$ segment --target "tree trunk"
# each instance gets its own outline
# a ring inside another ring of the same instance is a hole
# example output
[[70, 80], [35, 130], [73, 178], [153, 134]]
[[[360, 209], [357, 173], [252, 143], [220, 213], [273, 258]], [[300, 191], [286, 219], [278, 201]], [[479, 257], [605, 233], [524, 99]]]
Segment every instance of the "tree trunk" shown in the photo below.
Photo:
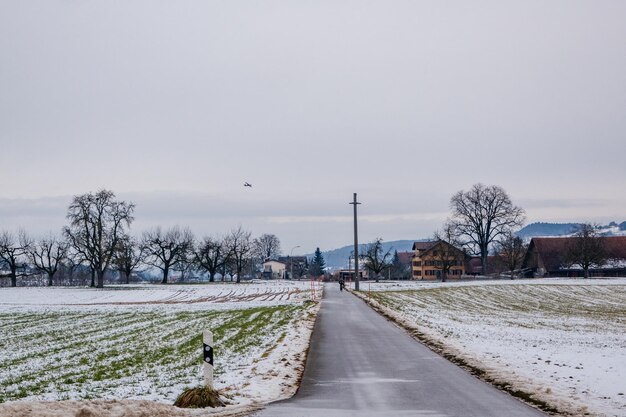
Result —
[[12, 263], [10, 265], [10, 269], [11, 273], [10, 274], [11, 282], [11, 286], [13, 287], [17, 287], [17, 270], [16, 266]]
[[486, 276], [487, 274], [487, 251], [485, 250], [486, 251], [481, 251], [481, 258], [482, 274], [480, 275]]
[[169, 265], [166, 265], [163, 270], [163, 278], [161, 283], [163, 284], [167, 284], [168, 283]]
[[209, 282], [214, 282], [215, 278], [214, 279], [215, 272], [213, 271], [214, 272], [209, 271]]
[[104, 277], [105, 271], [98, 271], [97, 278], [97, 288], [103, 288], [104, 281]]
[[587, 267], [583, 268], [584, 273], [584, 277], [585, 279], [589, 278], [589, 269], [590, 268]]
[[91, 282], [90, 286], [93, 287], [95, 287], [95, 269], [91, 268]]
[[53, 274], [49, 273], [48, 274], [48, 286], [53, 286]]
[[237, 272], [237, 277], [236, 282], [239, 283], [240, 283], [241, 271], [238, 267]]

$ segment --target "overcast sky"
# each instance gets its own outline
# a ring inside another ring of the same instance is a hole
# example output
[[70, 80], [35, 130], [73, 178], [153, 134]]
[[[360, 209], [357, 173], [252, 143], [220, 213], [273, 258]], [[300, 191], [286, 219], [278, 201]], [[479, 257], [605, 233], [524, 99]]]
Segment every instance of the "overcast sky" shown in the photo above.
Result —
[[223, 233], [240, 224], [255, 234], [276, 233], [285, 252], [303, 253], [350, 244], [352, 238], [351, 193], [360, 193], [360, 239], [416, 239], [430, 236], [448, 216], [450, 196], [479, 182], [500, 185], [527, 211], [528, 221], [625, 221], [626, 213], [626, 1], [601, 1], [418, 1], [414, 0], [160, 1], [0, 0], [0, 229], [25, 228], [34, 234], [60, 230], [71, 195], [107, 188], [137, 204], [134, 233], [159, 225], [188, 225], [199, 235]]

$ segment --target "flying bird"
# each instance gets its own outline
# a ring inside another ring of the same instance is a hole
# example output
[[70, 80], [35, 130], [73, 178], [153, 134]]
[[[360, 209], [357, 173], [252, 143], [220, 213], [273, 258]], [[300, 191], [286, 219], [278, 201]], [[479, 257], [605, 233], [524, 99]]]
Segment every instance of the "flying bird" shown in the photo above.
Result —
[[252, 185], [250, 183], [246, 182], [244, 182], [244, 187], [252, 187]]

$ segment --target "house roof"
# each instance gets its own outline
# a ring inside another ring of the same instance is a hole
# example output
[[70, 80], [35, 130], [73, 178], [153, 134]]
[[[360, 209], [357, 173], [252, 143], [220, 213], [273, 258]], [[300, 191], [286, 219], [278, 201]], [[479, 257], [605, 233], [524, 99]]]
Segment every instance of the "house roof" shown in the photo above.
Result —
[[[546, 270], [551, 271], [558, 270], [565, 262], [566, 255], [571, 244], [575, 241], [576, 237], [547, 237], [545, 238], [533, 238], [531, 241], [531, 246], [534, 245], [536, 251], [541, 258]], [[601, 237], [605, 251], [608, 259], [612, 259], [617, 260], [622, 259], [626, 259], [626, 236], [608, 236]]]
[[410, 264], [415, 254], [414, 252], [398, 252], [398, 258], [400, 263], [403, 264]]
[[414, 242], [412, 248], [414, 251], [417, 250], [423, 251], [429, 249], [437, 243], [439, 241], [428, 241], [426, 242]]
[[301, 263], [306, 262], [307, 258], [306, 256], [280, 256], [279, 258], [278, 256], [278, 261], [284, 263], [294, 262], [295, 263]]
[[270, 263], [279, 263], [283, 265], [287, 265], [285, 263], [274, 259], [268, 259], [264, 261], [263, 264]]
[[609, 259], [626, 259], [626, 236], [608, 236], [603, 238], [603, 243]]
[[442, 246], [451, 248], [453, 253], [457, 253], [460, 256], [466, 257], [465, 252], [448, 242], [440, 239], [440, 240], [428, 242], [415, 242], [414, 246], [415, 248], [417, 243], [426, 243], [429, 245], [424, 249], [419, 249], [420, 251], [419, 255], [415, 255], [421, 257], [427, 255], [431, 251], [438, 247]]

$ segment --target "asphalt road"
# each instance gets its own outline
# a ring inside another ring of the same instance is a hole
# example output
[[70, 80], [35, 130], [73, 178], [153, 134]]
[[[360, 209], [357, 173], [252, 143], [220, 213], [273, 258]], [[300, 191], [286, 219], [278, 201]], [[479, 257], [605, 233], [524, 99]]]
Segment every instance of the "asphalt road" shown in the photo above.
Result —
[[361, 300], [346, 292], [339, 293], [338, 284], [327, 284], [312, 338], [309, 355], [301, 387], [293, 398], [272, 404], [255, 415], [259, 417], [278, 416], [300, 417], [371, 416], [426, 416], [491, 417], [545, 416], [545, 414], [492, 387], [434, 353], [371, 309]]

